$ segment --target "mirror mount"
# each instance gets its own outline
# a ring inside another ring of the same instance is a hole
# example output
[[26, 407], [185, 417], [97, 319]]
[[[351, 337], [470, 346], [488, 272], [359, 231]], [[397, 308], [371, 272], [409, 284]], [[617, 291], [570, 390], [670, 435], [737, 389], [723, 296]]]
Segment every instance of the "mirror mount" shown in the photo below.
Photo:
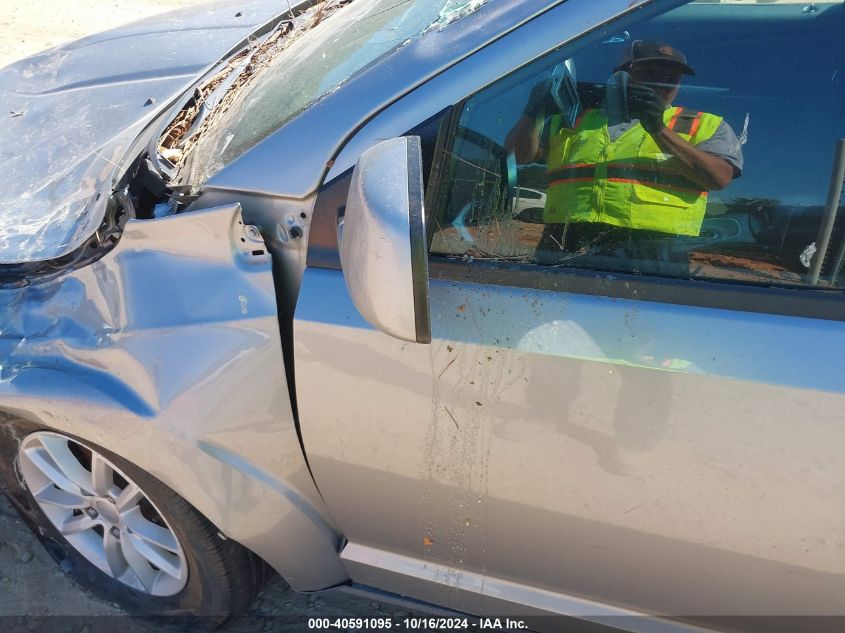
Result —
[[395, 138], [379, 143], [362, 154], [353, 172], [343, 223], [340, 253], [344, 278], [354, 305], [372, 326], [390, 335], [410, 342], [427, 343], [431, 342], [427, 236], [425, 223], [421, 149], [419, 136]]

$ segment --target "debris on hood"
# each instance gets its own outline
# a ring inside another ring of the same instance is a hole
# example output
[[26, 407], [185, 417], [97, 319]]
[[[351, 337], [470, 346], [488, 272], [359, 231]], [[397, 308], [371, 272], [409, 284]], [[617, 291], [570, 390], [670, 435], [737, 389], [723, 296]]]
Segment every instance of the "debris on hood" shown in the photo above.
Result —
[[[170, 186], [185, 187], [192, 196], [215, 174], [304, 110], [334, 91], [379, 60], [435, 29], [440, 29], [478, 10], [487, 0], [371, 0], [367, 2], [348, 0], [322, 0], [281, 26], [278, 31], [259, 42], [218, 76], [208, 81], [165, 134], [159, 145], [161, 171], [168, 177]], [[334, 16], [342, 8], [342, 15]]]
[[305, 12], [282, 23], [266, 38], [235, 55], [221, 70], [195, 91], [195, 95], [167, 128], [159, 142], [158, 150], [160, 156], [173, 166], [175, 179], [180, 181], [179, 172], [185, 159], [196, 147], [194, 140], [200, 137], [221, 115], [227, 111], [239, 94], [241, 87], [262, 73], [275, 58], [294, 43], [305, 33], [312, 29], [351, 0], [324, 0]]

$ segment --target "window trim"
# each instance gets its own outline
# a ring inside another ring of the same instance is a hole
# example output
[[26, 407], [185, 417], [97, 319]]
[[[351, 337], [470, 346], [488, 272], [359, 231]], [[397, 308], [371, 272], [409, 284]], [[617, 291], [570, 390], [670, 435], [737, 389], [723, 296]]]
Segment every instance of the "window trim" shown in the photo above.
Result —
[[472, 260], [429, 254], [430, 279], [446, 281], [579, 294], [705, 308], [728, 310], [845, 322], [845, 290], [790, 288], [735, 282], [727, 283], [709, 280], [679, 279], [562, 267], [549, 267], [533, 264]]

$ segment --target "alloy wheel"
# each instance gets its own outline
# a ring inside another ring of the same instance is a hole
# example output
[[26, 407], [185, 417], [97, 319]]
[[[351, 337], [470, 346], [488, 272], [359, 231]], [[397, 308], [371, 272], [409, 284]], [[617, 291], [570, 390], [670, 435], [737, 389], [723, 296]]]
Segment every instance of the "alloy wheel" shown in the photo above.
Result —
[[188, 565], [183, 549], [173, 530], [143, 490], [103, 455], [77, 441], [53, 432], [37, 432], [25, 437], [19, 451], [19, 462], [24, 481], [41, 509], [54, 526], [81, 555], [106, 574], [136, 590], [153, 596], [166, 597], [179, 593], [188, 581]]

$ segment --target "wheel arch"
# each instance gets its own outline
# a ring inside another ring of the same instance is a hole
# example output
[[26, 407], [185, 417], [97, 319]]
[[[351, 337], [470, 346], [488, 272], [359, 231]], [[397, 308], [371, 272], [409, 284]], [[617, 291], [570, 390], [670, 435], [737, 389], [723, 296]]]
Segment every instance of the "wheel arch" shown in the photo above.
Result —
[[[115, 454], [151, 475], [183, 498], [219, 530], [221, 538], [230, 538], [249, 550], [277, 571], [297, 591], [313, 591], [341, 584], [348, 579], [337, 555], [342, 539], [318, 508], [314, 507], [293, 484], [266, 473], [226, 447], [197, 442], [191, 443], [150, 427], [148, 423], [135, 437], [145, 450], [127, 450], [127, 442], [113, 440], [92, 422], [81, 421], [73, 416], [51, 416], [20, 408], [6, 407], [0, 410], [0, 469], [11, 469], [4, 473], [3, 481], [16, 481], [19, 488], [3, 490], [31, 527], [33, 523], [28, 514], [38, 510], [30, 502], [15, 459], [21, 441], [32, 432], [46, 430], [62, 433]], [[165, 454], [176, 446], [183, 459], [172, 461], [170, 465], [154, 456]], [[242, 511], [245, 505], [255, 499], [261, 499], [261, 508], [248, 514]], [[206, 475], [201, 482], [195, 476], [200, 472]], [[65, 405], [72, 409], [73, 403], [65, 400]], [[227, 482], [221, 489], [219, 482]]]

